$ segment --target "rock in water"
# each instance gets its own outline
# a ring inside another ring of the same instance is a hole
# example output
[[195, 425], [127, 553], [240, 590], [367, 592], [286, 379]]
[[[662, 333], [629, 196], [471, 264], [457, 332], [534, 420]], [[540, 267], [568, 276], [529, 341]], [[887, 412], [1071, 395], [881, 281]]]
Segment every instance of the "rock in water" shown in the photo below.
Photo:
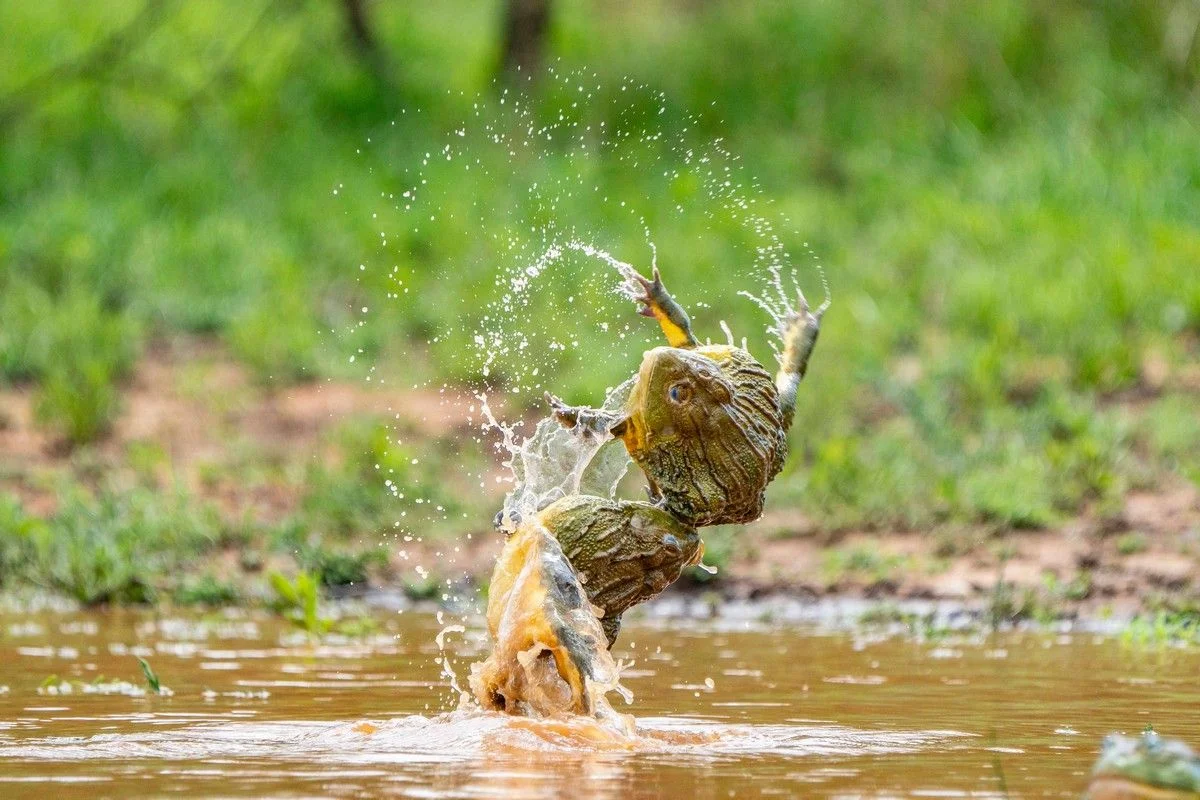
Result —
[[1147, 730], [1139, 738], [1111, 734], [1105, 738], [1087, 790], [1084, 795], [1085, 800], [1200, 800], [1200, 757], [1181, 741], [1162, 738], [1152, 730]]

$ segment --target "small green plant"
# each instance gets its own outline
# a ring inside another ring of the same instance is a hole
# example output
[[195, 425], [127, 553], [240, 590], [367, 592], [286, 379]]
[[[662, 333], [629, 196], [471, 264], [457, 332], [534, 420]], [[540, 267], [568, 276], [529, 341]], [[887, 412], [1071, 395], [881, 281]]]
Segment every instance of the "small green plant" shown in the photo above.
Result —
[[117, 383], [130, 373], [140, 346], [140, 328], [134, 320], [104, 308], [98, 297], [72, 292], [68, 297], [47, 301], [47, 316], [39, 320], [30, 340], [34, 353], [29, 368], [40, 380], [35, 402], [35, 416], [40, 423], [58, 433], [72, 446], [96, 440], [107, 432], [119, 409]]
[[106, 433], [118, 410], [118, 393], [112, 377], [103, 366], [95, 363], [52, 369], [42, 382], [36, 402], [36, 416], [40, 423], [56, 429], [72, 445], [84, 444], [96, 440]]
[[268, 577], [275, 594], [274, 607], [286, 618], [311, 636], [318, 637], [328, 633], [332, 626], [333, 621], [320, 615], [320, 582], [308, 572], [301, 571], [290, 581], [279, 572], [271, 572]]
[[159, 677], [144, 658], [136, 657], [138, 661], [149, 691], [157, 695], [162, 693], [162, 689]]
[[1144, 552], [1148, 547], [1148, 541], [1145, 535], [1140, 532], [1128, 532], [1120, 536], [1116, 541], [1116, 549], [1119, 554], [1125, 556], [1133, 555]]

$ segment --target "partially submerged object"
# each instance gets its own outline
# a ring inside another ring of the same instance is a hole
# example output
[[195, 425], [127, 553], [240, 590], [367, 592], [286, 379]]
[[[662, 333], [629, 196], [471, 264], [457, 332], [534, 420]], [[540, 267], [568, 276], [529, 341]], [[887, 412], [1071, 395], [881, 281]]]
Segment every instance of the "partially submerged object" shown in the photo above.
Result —
[[489, 631], [495, 644], [487, 660], [472, 665], [469, 683], [483, 708], [528, 716], [550, 717], [566, 714], [612, 717], [613, 713], [604, 696], [608, 691], [620, 691], [619, 668], [608, 652], [606, 638], [597, 615], [559, 543], [536, 517], [527, 521], [507, 539], [490, 583], [487, 616]]
[[1146, 731], [1139, 738], [1111, 734], [1105, 738], [1085, 796], [1089, 800], [1200, 800], [1200, 757], [1181, 741], [1162, 738], [1154, 731]]

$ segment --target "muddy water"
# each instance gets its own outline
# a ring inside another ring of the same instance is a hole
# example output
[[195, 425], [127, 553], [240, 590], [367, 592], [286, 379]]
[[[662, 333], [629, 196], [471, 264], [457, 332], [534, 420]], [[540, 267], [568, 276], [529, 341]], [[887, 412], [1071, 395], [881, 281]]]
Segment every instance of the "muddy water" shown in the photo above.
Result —
[[[616, 655], [637, 662], [622, 678], [637, 697], [632, 707], [642, 736], [626, 745], [592, 742], [579, 727], [525, 723], [480, 712], [449, 712], [458, 702], [441, 675], [435, 636], [443, 626], [430, 614], [387, 615], [366, 638], [312, 645], [268, 616], [156, 617], [127, 611], [102, 614], [0, 616], [0, 797], [45, 795], [48, 780], [56, 798], [178, 793], [193, 796], [632, 797], [658, 795], [702, 798], [736, 796], [1078, 796], [1101, 736], [1111, 730], [1137, 731], [1149, 722], [1164, 733], [1200, 743], [1200, 652], [1174, 649], [1132, 650], [1111, 639], [1034, 634], [928, 641], [742, 625], [730, 630], [692, 623], [629, 624]], [[98, 676], [141, 682], [134, 654], [146, 656], [175, 695], [164, 697], [37, 692], [47, 676], [92, 683]], [[459, 677], [483, 654], [485, 639], [470, 632], [445, 637]]]

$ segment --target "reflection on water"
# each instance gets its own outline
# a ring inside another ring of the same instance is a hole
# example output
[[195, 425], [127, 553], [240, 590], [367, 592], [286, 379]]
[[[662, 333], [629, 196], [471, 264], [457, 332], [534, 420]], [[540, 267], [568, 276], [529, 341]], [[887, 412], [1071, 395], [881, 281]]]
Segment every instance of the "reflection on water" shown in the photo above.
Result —
[[[1175, 649], [1131, 651], [1110, 638], [1029, 634], [922, 641], [742, 624], [745, 630], [688, 625], [628, 626], [615, 654], [636, 664], [621, 675], [636, 697], [637, 736], [627, 741], [596, 735], [587, 724], [519, 719], [453, 708], [458, 699], [442, 679], [435, 638], [442, 627], [431, 615], [389, 616], [368, 639], [310, 645], [267, 616], [163, 618], [120, 611], [102, 614], [0, 617], [0, 797], [28, 795], [54, 780], [56, 796], [79, 797], [136, 792], [255, 796], [270, 794], [442, 797], [675, 796], [1079, 796], [1102, 735], [1113, 729], [1135, 732], [1150, 723], [1165, 734], [1199, 742], [1200, 653]], [[135, 655], [147, 657], [175, 696], [164, 698], [81, 690], [85, 686], [140, 681]], [[466, 635], [456, 634], [446, 646], [460, 675], [487, 643], [477, 620]], [[53, 692], [48, 687], [64, 684], [76, 690]]]

